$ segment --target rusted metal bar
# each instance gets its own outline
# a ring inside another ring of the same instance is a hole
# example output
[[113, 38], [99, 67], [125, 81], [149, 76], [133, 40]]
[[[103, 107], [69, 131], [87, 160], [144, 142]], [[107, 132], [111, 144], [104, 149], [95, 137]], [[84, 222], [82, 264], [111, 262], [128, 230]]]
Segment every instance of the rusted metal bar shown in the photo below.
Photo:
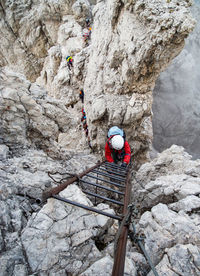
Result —
[[102, 185], [86, 181], [81, 179], [80, 181], [83, 183], [87, 183], [86, 184], [94, 186], [105, 190], [120, 194], [121, 195], [125, 195], [125, 193], [118, 191]]
[[121, 181], [125, 181], [125, 177], [120, 177], [116, 175], [121, 175], [114, 172], [111, 172], [105, 173], [101, 171], [99, 171], [95, 169], [91, 171], [91, 174], [93, 172], [97, 173], [98, 171], [98, 174], [109, 177], [115, 176], [116, 179]]
[[108, 180], [96, 177], [96, 176], [91, 175], [87, 175], [87, 177], [89, 177], [100, 180], [101, 181], [105, 182], [118, 187], [125, 188], [125, 185], [122, 185]]
[[100, 198], [106, 201], [111, 202], [118, 205], [123, 206], [125, 205], [121, 202], [119, 201], [118, 201], [105, 197], [98, 194], [97, 194], [83, 190], [84, 193], [89, 195], [94, 196], [98, 198]]
[[90, 207], [86, 205], [75, 202], [68, 199], [63, 198], [57, 195], [52, 195], [52, 197], [56, 199], [70, 204], [75, 206], [80, 207], [87, 210], [98, 213], [99, 214], [104, 215], [111, 218], [121, 221], [122, 219], [122, 217], [108, 213], [92, 207]]
[[[97, 204], [97, 198], [95, 196], [95, 207]], [[98, 190], [96, 185], [95, 191], [97, 195], [97, 190]], [[96, 181], [97, 186], [99, 182], [98, 183], [98, 179]], [[97, 173], [97, 178], [98, 178], [98, 174]], [[83, 181], [83, 180], [82, 179], [82, 181]]]
[[63, 183], [54, 188], [51, 189], [43, 193], [42, 200], [42, 201], [46, 201], [46, 199], [50, 198], [48, 197], [52, 197], [52, 196], [57, 194], [63, 190], [69, 185], [75, 182], [80, 178], [84, 176], [94, 169], [102, 165], [105, 161], [103, 161], [96, 164], [96, 165], [86, 170], [78, 175], [73, 177], [69, 179]]
[[[128, 233], [129, 229], [129, 225], [125, 224], [122, 228], [117, 245], [116, 251], [114, 255], [115, 255], [113, 268], [112, 272], [112, 276], [123, 276], [124, 274], [124, 269], [126, 250], [126, 246]], [[128, 205], [130, 201], [131, 187], [130, 183], [131, 171], [129, 167], [126, 181], [126, 186], [123, 211], [123, 217], [128, 211]]]

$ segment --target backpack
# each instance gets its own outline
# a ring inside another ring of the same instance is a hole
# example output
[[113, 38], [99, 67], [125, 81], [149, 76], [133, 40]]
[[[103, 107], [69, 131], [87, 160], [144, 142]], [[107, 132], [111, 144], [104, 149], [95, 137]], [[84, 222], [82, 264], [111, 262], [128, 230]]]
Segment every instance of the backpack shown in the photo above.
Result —
[[107, 138], [111, 138], [109, 137], [116, 135], [121, 135], [124, 139], [125, 141], [126, 136], [124, 130], [119, 128], [120, 127], [114, 126], [110, 128], [107, 135]]
[[68, 63], [71, 59], [72, 62], [72, 57], [71, 56], [67, 56], [66, 59]]

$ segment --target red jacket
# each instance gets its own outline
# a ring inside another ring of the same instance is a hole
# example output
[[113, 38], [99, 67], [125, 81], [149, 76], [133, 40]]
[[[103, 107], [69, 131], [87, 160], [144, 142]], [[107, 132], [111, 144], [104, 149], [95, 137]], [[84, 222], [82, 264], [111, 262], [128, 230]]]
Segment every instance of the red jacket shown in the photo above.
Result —
[[125, 140], [124, 146], [122, 150], [115, 150], [111, 148], [113, 147], [111, 147], [109, 142], [110, 138], [106, 143], [105, 148], [105, 157], [108, 162], [114, 162], [114, 160], [112, 156], [112, 154], [114, 151], [119, 154], [119, 155], [124, 153], [124, 156], [122, 161], [128, 164], [129, 164], [131, 157], [131, 150], [128, 142], [126, 141]]

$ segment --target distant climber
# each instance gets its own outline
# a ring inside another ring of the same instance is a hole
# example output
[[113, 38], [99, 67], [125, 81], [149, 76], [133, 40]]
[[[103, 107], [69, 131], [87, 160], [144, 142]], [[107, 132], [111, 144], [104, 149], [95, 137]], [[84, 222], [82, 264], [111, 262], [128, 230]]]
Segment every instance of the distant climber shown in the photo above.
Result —
[[83, 107], [81, 111], [82, 113], [81, 121], [82, 123], [83, 129], [85, 133], [86, 139], [87, 137], [88, 145], [93, 152], [92, 144], [91, 146], [91, 141], [89, 136], [89, 132], [86, 118], [86, 113]]
[[91, 33], [92, 29], [89, 25], [87, 28], [87, 29], [84, 30], [83, 36], [85, 44], [87, 47], [89, 44], [89, 40], [91, 36]]
[[86, 27], [89, 28], [90, 26], [90, 19], [88, 17], [85, 22], [86, 22]]
[[116, 126], [114, 126], [109, 129], [107, 137], [108, 137], [108, 139], [105, 145], [105, 157], [108, 162], [112, 163], [116, 163], [116, 164], [120, 161], [122, 162], [121, 166], [124, 167], [125, 167], [130, 163], [131, 155], [131, 150], [129, 144], [126, 140], [124, 131]]
[[84, 32], [83, 37], [85, 45], [86, 46], [90, 45], [89, 44], [89, 40], [88, 42], [90, 34], [88, 30], [87, 32]]
[[83, 129], [86, 130], [88, 126], [87, 127], [87, 123], [85, 119], [83, 122]]
[[68, 68], [70, 69], [68, 70], [71, 70], [73, 66], [72, 59], [72, 57], [71, 56], [67, 56], [66, 59]]
[[79, 93], [79, 96], [83, 104], [84, 102], [84, 91], [81, 89]]
[[88, 29], [89, 33], [88, 31], [89, 38], [89, 40], [91, 35], [92, 29], [90, 26]]
[[86, 114], [84, 109], [82, 107], [82, 114], [81, 121], [82, 123], [85, 119], [86, 121]]
[[85, 130], [85, 134], [87, 138], [88, 136], [88, 125], [86, 129]]

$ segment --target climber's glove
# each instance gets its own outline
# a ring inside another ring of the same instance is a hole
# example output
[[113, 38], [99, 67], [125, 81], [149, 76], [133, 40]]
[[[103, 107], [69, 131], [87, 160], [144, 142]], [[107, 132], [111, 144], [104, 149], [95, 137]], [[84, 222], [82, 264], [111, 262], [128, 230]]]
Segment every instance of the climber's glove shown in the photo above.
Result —
[[127, 167], [127, 163], [123, 162], [121, 165], [122, 168], [126, 168]]

